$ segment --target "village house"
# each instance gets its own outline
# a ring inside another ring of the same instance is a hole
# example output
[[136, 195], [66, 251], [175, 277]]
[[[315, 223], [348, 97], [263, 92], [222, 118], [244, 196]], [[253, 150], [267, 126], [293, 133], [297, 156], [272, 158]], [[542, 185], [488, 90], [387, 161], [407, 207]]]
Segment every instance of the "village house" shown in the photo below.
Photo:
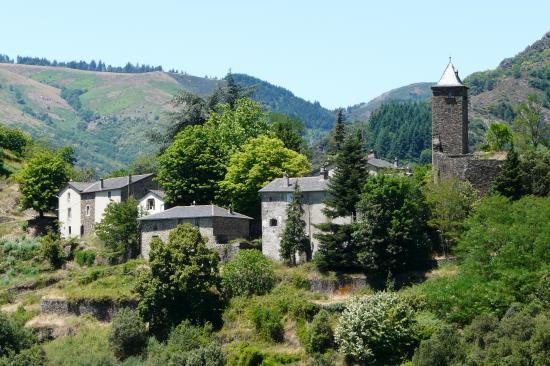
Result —
[[141, 253], [144, 258], [148, 260], [150, 251], [151, 241], [155, 238], [160, 238], [164, 243], [168, 238], [170, 231], [177, 227], [178, 225], [187, 223], [199, 228], [201, 234], [207, 241], [207, 246], [213, 248], [220, 244], [225, 244], [236, 239], [247, 239], [249, 235], [249, 226], [252, 218], [236, 212], [219, 207], [215, 205], [194, 205], [190, 206], [178, 206], [150, 215], [144, 216], [139, 219], [141, 223]]
[[132, 175], [103, 179], [93, 182], [78, 182], [70, 181], [60, 192], [58, 199], [58, 214], [60, 235], [64, 238], [74, 237], [88, 235], [94, 232], [94, 225], [102, 221], [105, 210], [110, 202], [125, 202], [129, 197], [133, 197], [137, 200], [141, 199], [152, 190], [158, 189], [158, 184], [153, 181], [154, 174], [143, 174], [141, 175]]
[[145, 215], [155, 214], [161, 212], [165, 210], [165, 192], [162, 190], [150, 190], [139, 200], [140, 214]]

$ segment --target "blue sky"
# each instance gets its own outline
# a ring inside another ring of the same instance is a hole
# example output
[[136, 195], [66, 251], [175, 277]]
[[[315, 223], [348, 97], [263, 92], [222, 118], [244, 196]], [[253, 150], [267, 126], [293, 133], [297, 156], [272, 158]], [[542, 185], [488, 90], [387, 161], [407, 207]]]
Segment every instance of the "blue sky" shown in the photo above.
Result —
[[122, 65], [128, 61], [163, 65], [165, 69], [176, 68], [198, 76], [208, 75], [221, 77], [229, 70], [252, 75], [289, 89], [297, 95], [330, 108], [355, 104], [372, 98], [390, 89], [415, 82], [437, 80], [444, 69], [450, 54], [462, 77], [474, 72], [496, 67], [502, 59], [515, 54], [550, 30], [550, 0], [498, 1], [404, 1], [309, 1], [305, 0], [249, 1], [171, 1], [167, 0], [145, 1], [100, 0], [86, 1], [33, 1], [17, 0], [2, 3], [0, 14], [0, 53], [47, 57], [63, 60], [99, 58], [112, 65]]

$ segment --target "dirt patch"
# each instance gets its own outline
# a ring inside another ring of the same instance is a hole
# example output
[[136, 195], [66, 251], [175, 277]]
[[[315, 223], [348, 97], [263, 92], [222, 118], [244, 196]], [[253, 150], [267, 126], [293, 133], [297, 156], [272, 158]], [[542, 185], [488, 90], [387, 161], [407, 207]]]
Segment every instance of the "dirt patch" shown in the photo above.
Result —
[[73, 336], [79, 333], [84, 328], [88, 326], [92, 321], [96, 327], [97, 326], [103, 327], [108, 326], [108, 323], [103, 322], [99, 322], [89, 319], [73, 316], [66, 316], [54, 314], [40, 314], [27, 322], [25, 326], [37, 330], [38, 336], [40, 340], [47, 340], [67, 336]]

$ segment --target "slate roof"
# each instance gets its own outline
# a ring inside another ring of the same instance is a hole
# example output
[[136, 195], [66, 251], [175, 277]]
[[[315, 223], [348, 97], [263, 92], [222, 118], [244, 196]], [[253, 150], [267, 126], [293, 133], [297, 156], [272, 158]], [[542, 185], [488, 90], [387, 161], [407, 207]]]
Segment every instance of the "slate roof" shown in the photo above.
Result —
[[322, 192], [327, 190], [329, 180], [316, 176], [314, 177], [305, 177], [289, 178], [289, 184], [286, 183], [286, 178], [276, 178], [258, 191], [261, 193], [266, 192], [293, 192], [295, 182], [298, 181], [298, 186], [302, 192]]
[[158, 213], [139, 218], [139, 220], [145, 221], [156, 220], [178, 219], [208, 217], [217, 217], [236, 218], [252, 220], [252, 218], [236, 212], [231, 213], [229, 210], [213, 205], [196, 205], [194, 206], [177, 206]]
[[456, 71], [452, 63], [449, 60], [449, 63], [442, 76], [438, 83], [434, 86], [438, 87], [443, 86], [443, 87], [454, 86], [464, 86], [458, 75], [458, 71]]
[[160, 198], [163, 199], [165, 198], [165, 191], [161, 190], [150, 190], [148, 191], [154, 194]]
[[68, 186], [70, 186], [76, 190], [80, 192], [81, 192], [91, 184], [90, 182], [82, 182], [70, 181], [69, 183], [68, 181]]
[[386, 160], [377, 158], [369, 158], [367, 161], [367, 163], [373, 166], [381, 168], [394, 168], [394, 164]]
[[[108, 190], [119, 189], [128, 186], [128, 176], [123, 176], [121, 177], [117, 177], [105, 179], [103, 181], [103, 188], [101, 188], [101, 182], [100, 180], [93, 182], [81, 182], [69, 181], [67, 184], [76, 190], [82, 193], [88, 193]], [[132, 183], [139, 181], [150, 176], [154, 175], [154, 173], [148, 173], [150, 174], [132, 175]]]

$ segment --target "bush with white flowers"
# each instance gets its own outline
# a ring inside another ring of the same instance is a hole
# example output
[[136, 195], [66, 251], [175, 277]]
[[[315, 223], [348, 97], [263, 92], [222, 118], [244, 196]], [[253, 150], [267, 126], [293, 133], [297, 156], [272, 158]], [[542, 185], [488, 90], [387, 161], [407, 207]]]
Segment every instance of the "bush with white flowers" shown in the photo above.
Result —
[[414, 312], [411, 306], [394, 293], [388, 292], [380, 292], [375, 295], [355, 298], [351, 300], [339, 318], [339, 322], [335, 330], [335, 340], [340, 350], [346, 357], [350, 361], [367, 365], [390, 364], [398, 364], [413, 352], [418, 340], [415, 331], [415, 323]]

